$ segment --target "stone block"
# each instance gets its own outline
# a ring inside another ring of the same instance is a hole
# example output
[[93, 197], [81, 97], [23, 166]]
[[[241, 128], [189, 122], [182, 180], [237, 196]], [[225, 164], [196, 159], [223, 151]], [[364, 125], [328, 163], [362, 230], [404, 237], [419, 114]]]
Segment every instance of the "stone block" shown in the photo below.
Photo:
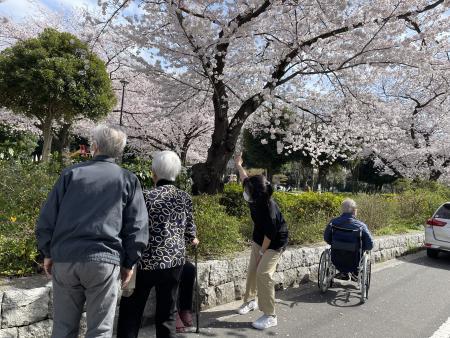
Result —
[[233, 259], [228, 262], [228, 276], [227, 280], [230, 281], [238, 280], [239, 279], [246, 278], [247, 273], [248, 269], [249, 260], [249, 256], [240, 256], [242, 257], [237, 257]]
[[235, 299], [238, 300], [243, 299], [245, 294], [246, 288], [246, 279], [241, 279], [234, 282], [235, 294]]
[[380, 241], [377, 239], [375, 239], [373, 245], [372, 253], [373, 252], [379, 251], [379, 249]]
[[[313, 248], [306, 248], [304, 254], [304, 262], [302, 266], [311, 266], [315, 264], [317, 264], [320, 258], [321, 257], [316, 257], [317, 254]], [[317, 260], [317, 263], [316, 262]]]
[[30, 325], [31, 324], [42, 321], [48, 318], [49, 308], [49, 287], [42, 287], [28, 290], [20, 289], [16, 289], [5, 291], [4, 293], [2, 305], [2, 328], [22, 326]]
[[299, 284], [306, 283], [310, 280], [310, 268], [304, 267], [300, 267], [298, 268], [297, 269], [297, 276], [298, 282]]
[[235, 301], [235, 289], [234, 282], [230, 282], [215, 287], [216, 299], [216, 303], [217, 305], [224, 304]]
[[291, 250], [291, 267], [294, 268], [304, 266], [304, 252], [303, 250], [299, 248], [294, 248], [296, 249]]
[[318, 269], [319, 265], [317, 264], [312, 266], [311, 266], [309, 270], [310, 271], [309, 276], [309, 281], [316, 282], [317, 282], [318, 276]]
[[288, 269], [290, 270], [286, 270], [283, 272], [284, 276], [284, 282], [283, 284], [284, 288], [292, 287], [299, 284], [298, 275], [298, 269]]
[[283, 271], [290, 269], [291, 269], [292, 265], [292, 252], [287, 250], [283, 252], [279, 260], [276, 271], [280, 272]]
[[48, 317], [51, 319], [53, 319], [53, 287], [51, 287], [49, 291], [49, 298], [48, 313]]
[[[4, 292], [2, 291], [0, 291], [0, 315], [1, 315], [2, 305], [3, 298]], [[0, 330], [1, 328], [1, 316], [0, 317]]]
[[8, 328], [4, 329], [0, 329], [0, 338], [18, 338], [18, 329], [16, 328]]
[[217, 299], [216, 295], [215, 286], [211, 286], [204, 288], [200, 288], [200, 297], [201, 301], [202, 309], [205, 309], [210, 308], [217, 305]]
[[274, 283], [275, 289], [275, 290], [280, 291], [278, 290], [283, 290], [284, 288], [285, 277], [283, 272], [275, 272], [273, 276]]
[[18, 338], [47, 338], [51, 336], [53, 322], [50, 319], [42, 321], [38, 322], [31, 325], [20, 327], [18, 329]]
[[372, 256], [373, 262], [380, 262], [381, 260], [381, 251], [376, 251], [378, 252], [372, 253]]
[[197, 265], [198, 272], [199, 286], [202, 287], [207, 287], [209, 284], [210, 273], [211, 267], [211, 262], [198, 262], [198, 267]]
[[209, 285], [212, 286], [216, 286], [229, 282], [228, 268], [229, 264], [228, 261], [224, 260], [213, 260], [215, 261], [211, 261], [211, 265], [209, 279]]

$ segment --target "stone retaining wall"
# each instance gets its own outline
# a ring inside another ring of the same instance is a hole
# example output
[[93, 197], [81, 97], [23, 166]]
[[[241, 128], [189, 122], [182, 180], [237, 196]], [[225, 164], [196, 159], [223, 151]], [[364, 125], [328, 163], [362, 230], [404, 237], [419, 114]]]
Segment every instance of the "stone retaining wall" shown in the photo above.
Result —
[[[237, 257], [227, 260], [214, 260], [199, 263], [199, 277], [201, 301], [202, 308], [207, 308], [241, 299], [245, 291], [245, 285], [247, 269], [249, 258], [249, 252], [239, 254]], [[274, 278], [276, 281], [276, 289], [278, 290], [298, 285], [304, 282], [317, 280], [317, 273], [320, 256], [327, 245], [317, 245], [309, 247], [290, 247], [283, 253], [278, 265]], [[388, 260], [402, 255], [409, 250], [423, 246], [424, 237], [424, 233], [415, 233], [413, 234], [377, 237], [374, 243], [374, 247], [372, 251], [372, 262], [378, 262]]]
[[[49, 337], [52, 324], [51, 283], [42, 276], [31, 277], [0, 282], [0, 338], [32, 338]], [[241, 299], [245, 290], [245, 281], [249, 256], [249, 252], [245, 251], [230, 259], [205, 261], [198, 263], [201, 304], [203, 309]], [[277, 289], [281, 289], [295, 286], [303, 282], [316, 279], [317, 272], [320, 255], [326, 246], [322, 245], [307, 247], [289, 247], [283, 254], [277, 267], [275, 276]], [[400, 256], [409, 250], [423, 246], [424, 236], [421, 232], [412, 234], [380, 237], [375, 239], [375, 244], [372, 254], [372, 260], [376, 262], [387, 260]], [[154, 298], [150, 296], [145, 313], [146, 317], [152, 317], [154, 312]], [[82, 318], [82, 327], [85, 327], [85, 318]]]

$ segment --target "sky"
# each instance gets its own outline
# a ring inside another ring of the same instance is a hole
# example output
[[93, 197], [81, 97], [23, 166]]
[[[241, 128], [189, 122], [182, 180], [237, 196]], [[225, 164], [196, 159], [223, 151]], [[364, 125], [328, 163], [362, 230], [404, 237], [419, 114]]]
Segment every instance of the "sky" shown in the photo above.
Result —
[[45, 6], [53, 10], [61, 10], [65, 12], [70, 12], [73, 7], [78, 7], [99, 8], [96, 0], [0, 0], [0, 16], [6, 16], [11, 17], [18, 21], [27, 16], [33, 15], [37, 10], [38, 5]]
[[[94, 11], [101, 11], [101, 9], [98, 5], [96, 0], [0, 0], [0, 17], [5, 16], [10, 17], [17, 21], [19, 21], [25, 17], [35, 14], [37, 11], [38, 6], [44, 6], [56, 11], [61, 11], [69, 15], [73, 7], [87, 8]], [[132, 2], [130, 6], [123, 12], [126, 14], [134, 14], [138, 12], [136, 4]]]

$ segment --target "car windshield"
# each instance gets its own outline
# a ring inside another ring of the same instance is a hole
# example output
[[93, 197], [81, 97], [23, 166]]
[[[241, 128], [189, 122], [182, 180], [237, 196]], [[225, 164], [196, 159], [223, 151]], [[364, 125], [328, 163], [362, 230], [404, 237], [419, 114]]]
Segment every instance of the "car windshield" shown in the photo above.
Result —
[[450, 204], [444, 204], [444, 205], [440, 207], [438, 211], [436, 213], [434, 217], [434, 218], [449, 219], [450, 219]]

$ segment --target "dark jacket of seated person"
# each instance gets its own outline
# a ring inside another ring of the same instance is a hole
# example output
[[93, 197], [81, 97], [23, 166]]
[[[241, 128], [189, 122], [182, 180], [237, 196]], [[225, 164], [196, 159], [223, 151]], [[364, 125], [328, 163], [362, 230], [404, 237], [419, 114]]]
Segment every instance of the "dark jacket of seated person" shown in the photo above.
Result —
[[366, 224], [356, 219], [353, 213], [344, 213], [338, 217], [331, 220], [327, 226], [324, 233], [324, 239], [327, 243], [331, 245], [332, 237], [332, 231], [331, 229], [332, 225], [342, 228], [346, 229], [353, 230], [361, 228], [362, 232], [362, 250], [364, 251], [373, 249], [373, 238]]

